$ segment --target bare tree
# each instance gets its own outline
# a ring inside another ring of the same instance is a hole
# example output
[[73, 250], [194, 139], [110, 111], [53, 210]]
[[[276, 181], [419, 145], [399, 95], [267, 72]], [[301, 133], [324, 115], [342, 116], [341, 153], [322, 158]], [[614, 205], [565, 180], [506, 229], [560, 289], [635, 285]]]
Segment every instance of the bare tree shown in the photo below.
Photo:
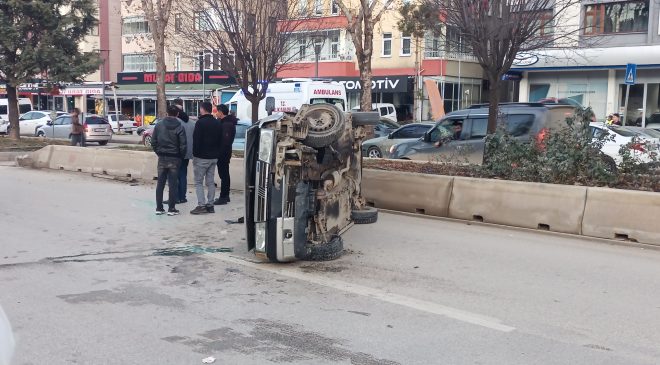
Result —
[[141, 6], [149, 25], [150, 33], [154, 43], [154, 50], [155, 52], [157, 81], [156, 85], [157, 99], [157, 107], [158, 115], [162, 117], [166, 116], [167, 103], [165, 85], [166, 66], [165, 53], [166, 41], [168, 33], [167, 30], [172, 7], [172, 0], [141, 0]]
[[360, 101], [360, 106], [362, 111], [371, 111], [372, 107], [371, 92], [372, 71], [371, 60], [373, 53], [373, 41], [374, 29], [381, 19], [384, 13], [389, 10], [395, 0], [335, 0], [340, 9], [347, 19], [347, 30], [351, 36], [355, 49], [360, 75], [360, 80], [362, 85]]
[[185, 39], [186, 47], [191, 53], [210, 50], [216, 58], [220, 58], [219, 66], [235, 79], [246, 99], [252, 103], [252, 121], [257, 123], [259, 103], [266, 97], [268, 86], [276, 77], [278, 73], [290, 67], [292, 62], [299, 58], [299, 44], [293, 42], [305, 38], [304, 47], [308, 45], [306, 34], [312, 32], [316, 24], [305, 19], [307, 13], [301, 11], [296, 1], [264, 0], [190, 0], [180, 4], [184, 21], [179, 32]]
[[443, 19], [448, 27], [452, 27], [461, 34], [461, 41], [471, 50], [481, 66], [489, 83], [489, 110], [488, 133], [495, 132], [497, 125], [498, 106], [503, 75], [509, 70], [516, 59], [535, 50], [565, 46], [577, 46], [577, 37], [580, 33], [580, 28], [566, 21], [566, 11], [580, 4], [578, 0], [423, 0], [434, 7], [439, 19]]

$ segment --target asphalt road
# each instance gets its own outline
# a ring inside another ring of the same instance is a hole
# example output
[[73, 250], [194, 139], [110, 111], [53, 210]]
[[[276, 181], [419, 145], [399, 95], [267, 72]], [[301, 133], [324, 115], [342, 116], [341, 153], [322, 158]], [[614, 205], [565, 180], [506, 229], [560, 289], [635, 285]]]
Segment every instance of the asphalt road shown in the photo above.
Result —
[[[212, 355], [221, 364], [660, 364], [660, 251], [606, 244], [578, 238], [382, 213], [377, 225], [353, 227], [345, 236], [346, 254], [335, 262], [276, 265], [258, 262], [244, 247], [242, 226], [223, 222], [241, 215], [240, 193], [232, 196], [232, 204], [218, 209], [216, 215], [167, 217], [154, 215], [153, 186], [128, 184], [57, 171], [39, 171], [0, 166], [0, 302], [14, 327], [17, 343], [15, 364], [200, 364], [202, 359]], [[182, 211], [194, 208], [192, 202], [181, 207]]]

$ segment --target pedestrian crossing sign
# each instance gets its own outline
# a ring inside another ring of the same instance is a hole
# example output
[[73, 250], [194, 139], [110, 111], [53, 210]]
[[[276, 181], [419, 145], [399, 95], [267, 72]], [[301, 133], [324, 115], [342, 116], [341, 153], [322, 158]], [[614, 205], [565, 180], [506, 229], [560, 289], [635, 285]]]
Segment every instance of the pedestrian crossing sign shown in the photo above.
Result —
[[625, 84], [630, 85], [634, 85], [636, 82], [636, 73], [637, 65], [635, 64], [627, 64], [625, 75], [625, 81], [624, 79]]

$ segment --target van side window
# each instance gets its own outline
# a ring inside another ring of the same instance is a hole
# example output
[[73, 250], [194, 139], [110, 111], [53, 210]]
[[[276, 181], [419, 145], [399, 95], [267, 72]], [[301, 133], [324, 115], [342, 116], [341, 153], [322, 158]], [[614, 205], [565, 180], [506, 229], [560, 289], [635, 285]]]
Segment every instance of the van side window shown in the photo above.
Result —
[[487, 136], [487, 132], [488, 118], [475, 118], [471, 120], [470, 139], [481, 139]]
[[388, 112], [388, 108], [386, 107], [380, 107], [379, 110], [380, 116], [384, 116], [389, 114]]
[[528, 114], [521, 114], [515, 115], [507, 115], [507, 132], [515, 137], [524, 136], [528, 135], [533, 125], [534, 121], [534, 115]]

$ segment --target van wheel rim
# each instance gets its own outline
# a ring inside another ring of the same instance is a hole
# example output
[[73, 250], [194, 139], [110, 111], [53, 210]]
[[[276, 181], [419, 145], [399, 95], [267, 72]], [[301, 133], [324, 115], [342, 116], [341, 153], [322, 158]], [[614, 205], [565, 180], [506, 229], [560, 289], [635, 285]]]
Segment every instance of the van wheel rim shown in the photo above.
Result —
[[380, 152], [377, 149], [373, 148], [368, 151], [368, 156], [371, 158], [380, 158], [381, 156]]

